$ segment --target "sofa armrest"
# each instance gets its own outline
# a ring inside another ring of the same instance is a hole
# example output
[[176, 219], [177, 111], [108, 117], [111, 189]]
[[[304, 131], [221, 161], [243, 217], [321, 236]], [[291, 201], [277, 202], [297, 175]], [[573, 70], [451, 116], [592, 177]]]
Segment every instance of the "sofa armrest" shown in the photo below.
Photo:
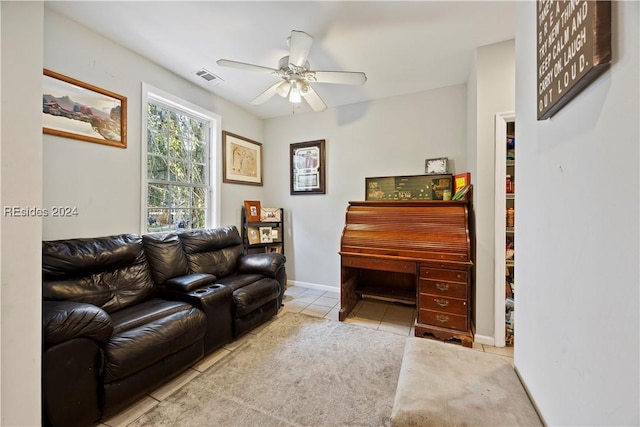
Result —
[[66, 341], [76, 338], [88, 338], [100, 343], [106, 343], [113, 332], [113, 325], [110, 317], [103, 309], [91, 304], [66, 301], [43, 301], [43, 340], [45, 347], [51, 346]]
[[262, 253], [258, 254], [245, 254], [240, 256], [238, 260], [238, 273], [255, 273], [264, 275], [271, 278], [277, 278], [277, 274], [284, 266], [286, 260], [284, 255], [279, 253]]
[[163, 286], [167, 289], [183, 292], [189, 292], [200, 287], [210, 284], [215, 283], [217, 279], [215, 275], [209, 274], [196, 273], [177, 277], [167, 280]]

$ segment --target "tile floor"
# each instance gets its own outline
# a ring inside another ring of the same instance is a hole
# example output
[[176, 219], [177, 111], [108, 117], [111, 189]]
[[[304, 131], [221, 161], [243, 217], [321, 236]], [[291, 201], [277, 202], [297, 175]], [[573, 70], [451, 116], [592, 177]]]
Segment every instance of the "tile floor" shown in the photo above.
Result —
[[[96, 425], [98, 427], [125, 427], [134, 421], [182, 386], [249, 340], [267, 327], [267, 323], [241, 338], [226, 345], [219, 350], [211, 354], [175, 379], [144, 397], [122, 412]], [[363, 327], [375, 329], [407, 336], [412, 336], [414, 332], [413, 325], [415, 317], [415, 307], [384, 301], [363, 299], [356, 306], [345, 322]], [[276, 318], [288, 312], [293, 312], [338, 321], [338, 317], [340, 297], [339, 291], [326, 291], [300, 286], [289, 286], [285, 294], [284, 303]], [[498, 348], [482, 344], [474, 343], [473, 349], [513, 359], [513, 347]]]

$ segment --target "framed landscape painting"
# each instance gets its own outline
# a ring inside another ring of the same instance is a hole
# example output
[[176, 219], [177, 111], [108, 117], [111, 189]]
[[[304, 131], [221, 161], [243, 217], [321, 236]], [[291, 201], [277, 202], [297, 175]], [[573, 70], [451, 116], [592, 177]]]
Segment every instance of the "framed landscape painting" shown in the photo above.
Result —
[[125, 97], [44, 68], [43, 73], [42, 119], [43, 133], [52, 135], [123, 148], [127, 147], [126, 129], [127, 117], [127, 101]]

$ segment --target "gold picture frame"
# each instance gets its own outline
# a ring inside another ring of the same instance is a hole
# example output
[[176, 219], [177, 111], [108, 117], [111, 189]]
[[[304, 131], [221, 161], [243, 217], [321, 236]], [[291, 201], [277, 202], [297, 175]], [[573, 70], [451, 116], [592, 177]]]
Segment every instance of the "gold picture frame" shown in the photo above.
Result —
[[248, 228], [247, 226], [247, 236], [249, 244], [253, 245], [254, 244], [259, 244], [260, 242], [260, 233], [258, 227], [249, 226]]
[[43, 69], [42, 123], [43, 133], [51, 135], [122, 148], [127, 148], [127, 98], [98, 87], [50, 70]]

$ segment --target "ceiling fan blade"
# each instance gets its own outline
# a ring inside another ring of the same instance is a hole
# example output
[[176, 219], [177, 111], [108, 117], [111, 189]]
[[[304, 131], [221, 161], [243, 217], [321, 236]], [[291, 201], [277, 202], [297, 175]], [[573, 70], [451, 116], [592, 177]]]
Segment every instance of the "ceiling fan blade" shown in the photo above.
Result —
[[223, 59], [219, 59], [216, 63], [220, 66], [228, 67], [246, 70], [251, 71], [255, 71], [268, 74], [272, 74], [276, 73], [277, 75], [278, 70], [272, 68], [266, 67], [250, 64], [229, 60]]
[[256, 105], [264, 103], [266, 101], [278, 93], [278, 90], [280, 86], [288, 82], [284, 81], [280, 81], [270, 87], [261, 94], [251, 102], [251, 104]]
[[319, 112], [324, 111], [327, 107], [323, 100], [319, 96], [311, 86], [309, 86], [305, 92], [302, 92], [302, 95], [306, 101], [315, 112]]
[[345, 84], [356, 85], [363, 85], [367, 80], [366, 74], [361, 72], [350, 72], [328, 71], [317, 71], [306, 73], [305, 78], [310, 81], [321, 83]]
[[290, 50], [289, 57], [289, 62], [298, 67], [303, 67], [307, 60], [313, 40], [311, 36], [304, 32], [293, 30], [289, 39]]

